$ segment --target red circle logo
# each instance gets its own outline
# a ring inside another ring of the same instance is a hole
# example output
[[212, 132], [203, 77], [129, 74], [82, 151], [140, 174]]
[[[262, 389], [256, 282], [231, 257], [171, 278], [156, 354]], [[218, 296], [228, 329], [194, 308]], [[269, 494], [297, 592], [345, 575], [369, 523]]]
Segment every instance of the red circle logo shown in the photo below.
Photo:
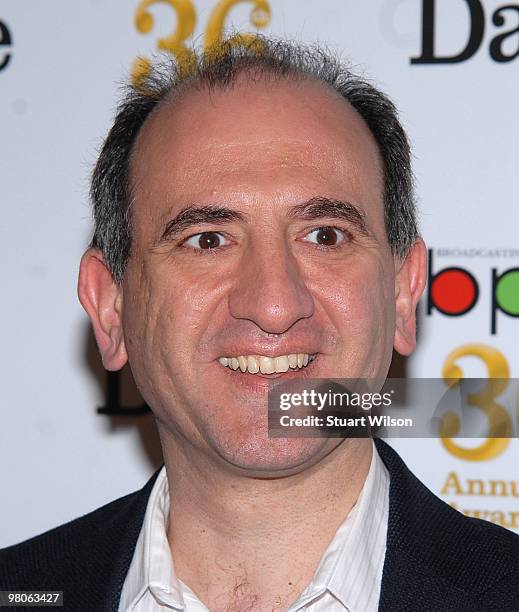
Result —
[[461, 268], [446, 268], [437, 274], [432, 281], [431, 294], [432, 300], [436, 308], [447, 315], [455, 316], [464, 314], [474, 306], [478, 298], [478, 285], [476, 279], [467, 271]]

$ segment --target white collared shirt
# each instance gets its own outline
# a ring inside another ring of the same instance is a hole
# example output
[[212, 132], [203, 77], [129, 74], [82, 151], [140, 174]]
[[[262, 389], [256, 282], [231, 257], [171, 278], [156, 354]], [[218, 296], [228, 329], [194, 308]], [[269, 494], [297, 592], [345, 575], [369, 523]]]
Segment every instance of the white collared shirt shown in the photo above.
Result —
[[[288, 612], [370, 612], [378, 610], [383, 566], [385, 557], [389, 502], [389, 475], [373, 443], [372, 461], [366, 480], [357, 502], [345, 520], [338, 529], [332, 541], [324, 553], [311, 583], [290, 607]], [[146, 510], [143, 524], [123, 587], [118, 612], [167, 612], [172, 609], [187, 612], [210, 612], [193, 591], [176, 576], [168, 540], [166, 527], [170, 508], [169, 492], [166, 472], [163, 466], [154, 484]]]

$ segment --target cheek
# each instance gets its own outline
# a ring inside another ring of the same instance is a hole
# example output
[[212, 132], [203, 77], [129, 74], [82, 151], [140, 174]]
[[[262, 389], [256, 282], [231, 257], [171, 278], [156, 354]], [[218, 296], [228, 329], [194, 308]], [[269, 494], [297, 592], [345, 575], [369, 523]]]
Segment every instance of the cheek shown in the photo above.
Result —
[[331, 270], [313, 286], [313, 292], [341, 337], [375, 338], [386, 339], [392, 335], [395, 313], [394, 284], [394, 276], [392, 270], [377, 257], [373, 257], [345, 263], [342, 270]]
[[205, 354], [205, 338], [212, 335], [224, 322], [226, 310], [226, 297], [231, 274], [223, 274], [210, 266], [206, 269], [202, 266], [191, 266], [180, 266], [168, 281], [167, 286], [162, 289], [162, 296], [160, 308], [160, 319], [163, 324], [162, 334], [168, 338], [168, 342], [182, 348], [183, 353], [192, 361], [196, 361]]
[[144, 261], [141, 273], [130, 276], [128, 291], [130, 295], [129, 304], [125, 312], [126, 327], [132, 330], [133, 343], [138, 345], [139, 352], [148, 359], [167, 361], [167, 368], [178, 369], [189, 360], [196, 361], [196, 355], [202, 344], [202, 338], [212, 328], [218, 325], [220, 313], [224, 311], [225, 296], [228, 289], [227, 283], [220, 274], [215, 274], [211, 267], [176, 264], [153, 261]]

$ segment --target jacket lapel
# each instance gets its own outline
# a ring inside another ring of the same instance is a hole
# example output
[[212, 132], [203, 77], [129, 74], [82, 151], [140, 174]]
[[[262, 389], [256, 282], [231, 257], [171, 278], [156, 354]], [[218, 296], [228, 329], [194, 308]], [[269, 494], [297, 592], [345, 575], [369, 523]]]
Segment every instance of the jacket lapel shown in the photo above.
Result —
[[92, 563], [85, 560], [88, 574], [85, 578], [85, 584], [96, 584], [98, 588], [98, 601], [92, 602], [95, 606], [89, 608], [89, 612], [95, 609], [104, 611], [117, 612], [122, 589], [134, 552], [136, 544], [142, 525], [149, 497], [154, 483], [161, 468], [159, 468], [152, 476], [142, 489], [123, 498], [117, 511], [110, 514], [109, 521], [100, 528], [91, 548], [87, 553]]
[[468, 520], [429, 491], [409, 470], [396, 452], [381, 440], [375, 440], [377, 448], [390, 474], [390, 497], [386, 555], [383, 572], [379, 610], [383, 612], [410, 610], [474, 611], [484, 609], [479, 593], [486, 593], [510, 571], [501, 558], [495, 556], [497, 541], [493, 536], [493, 525]]

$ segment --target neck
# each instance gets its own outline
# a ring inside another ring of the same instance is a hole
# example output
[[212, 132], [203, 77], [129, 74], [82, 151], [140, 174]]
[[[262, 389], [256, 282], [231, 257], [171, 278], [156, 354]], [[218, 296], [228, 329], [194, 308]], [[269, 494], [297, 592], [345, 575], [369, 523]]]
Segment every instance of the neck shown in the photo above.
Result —
[[372, 451], [372, 440], [353, 439], [344, 441], [316, 464], [291, 476], [267, 479], [244, 476], [211, 461], [207, 455], [196, 452], [161, 432], [171, 503], [168, 537], [177, 576], [191, 588], [210, 609], [239, 609], [254, 602], [254, 609], [272, 609], [276, 606], [287, 607], [311, 581], [324, 551], [358, 499], [370, 466]]

